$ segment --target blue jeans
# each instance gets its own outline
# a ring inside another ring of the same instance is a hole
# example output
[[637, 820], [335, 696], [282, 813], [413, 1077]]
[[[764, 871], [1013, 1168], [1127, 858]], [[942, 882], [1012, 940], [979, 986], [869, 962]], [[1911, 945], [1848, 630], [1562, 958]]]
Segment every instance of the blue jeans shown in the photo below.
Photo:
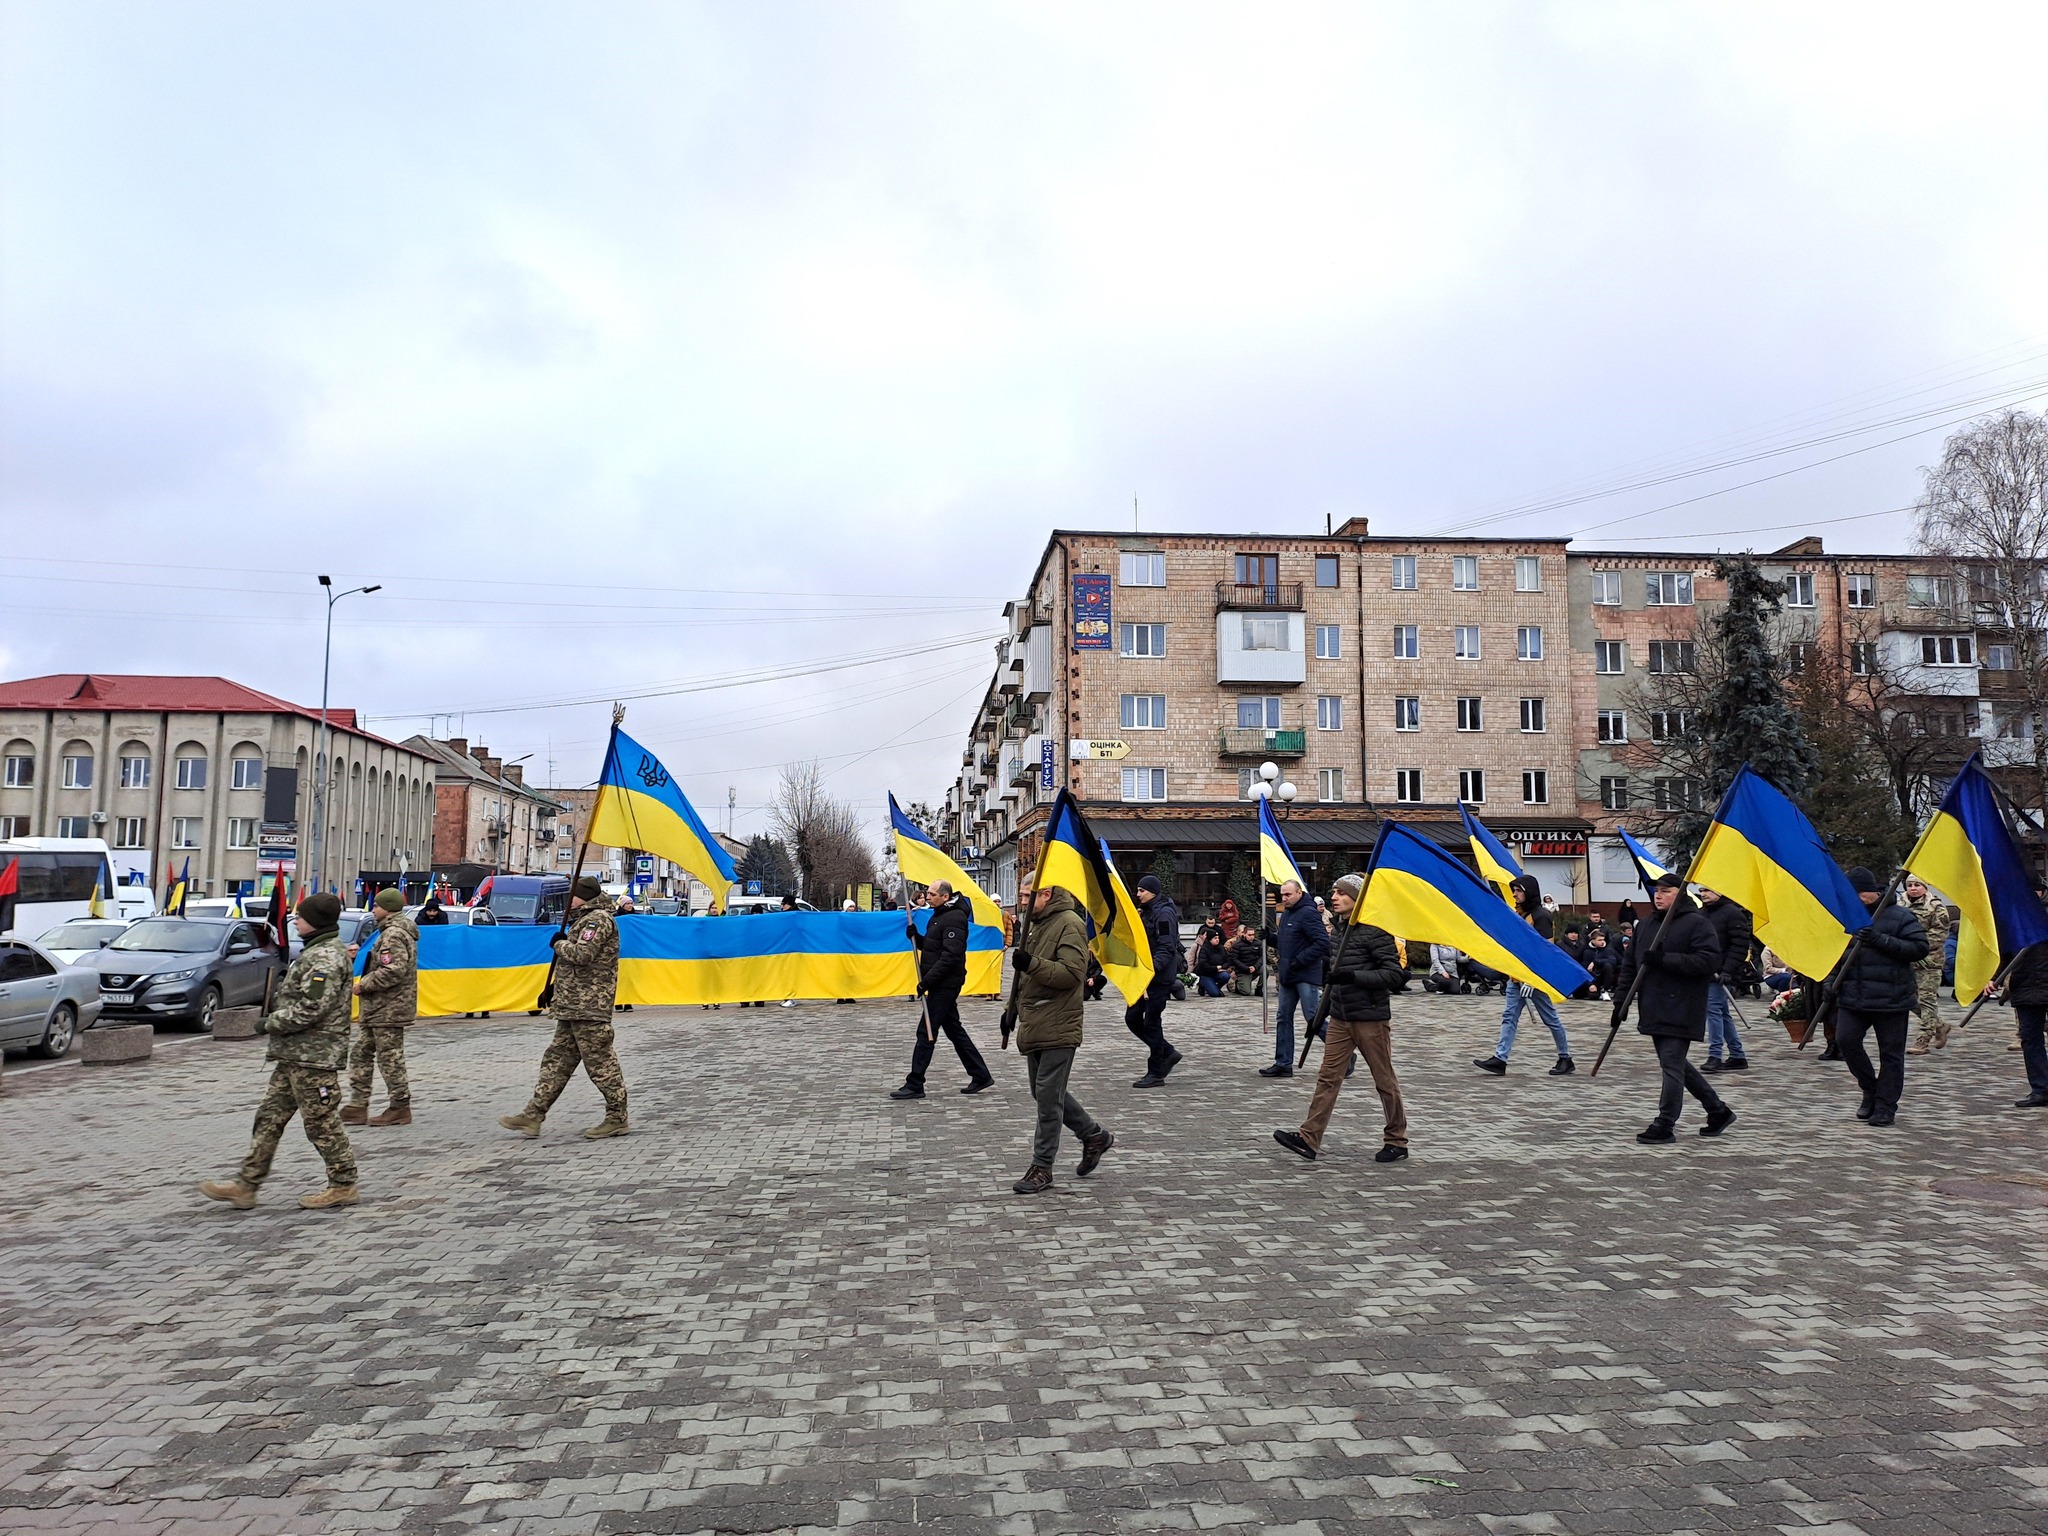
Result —
[[1210, 975], [1197, 975], [1197, 981], [1199, 990], [1202, 996], [1210, 998], [1217, 998], [1223, 995], [1221, 980], [1218, 976]]
[[1280, 983], [1277, 994], [1278, 1002], [1275, 1031], [1275, 1064], [1291, 1070], [1295, 1063], [1295, 1042], [1294, 1019], [1297, 1006], [1301, 1007], [1305, 1026], [1311, 1023], [1320, 1004], [1321, 985], [1306, 983]]
[[1706, 1023], [1706, 1060], [1715, 1061], [1723, 1059], [1724, 1052], [1727, 1060], [1744, 1060], [1746, 1053], [1736, 1026], [1730, 995], [1725, 985], [1719, 981], [1712, 981], [1708, 989]]
[[1548, 1030], [1561, 1057], [1571, 1055], [1566, 1033], [1554, 1004], [1545, 994], [1516, 981], [1508, 981], [1505, 990], [1505, 1004], [1500, 1034], [1495, 1054], [1502, 1062], [1507, 1060], [1515, 1042], [1519, 1019], [1525, 1002], [1532, 1006], [1538, 1018]]

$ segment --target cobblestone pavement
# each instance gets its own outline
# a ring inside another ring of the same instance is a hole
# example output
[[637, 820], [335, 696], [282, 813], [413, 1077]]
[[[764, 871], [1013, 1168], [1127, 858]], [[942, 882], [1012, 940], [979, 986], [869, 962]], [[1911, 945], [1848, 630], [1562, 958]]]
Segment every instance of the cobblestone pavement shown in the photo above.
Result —
[[[201, 1200], [194, 1182], [233, 1169], [262, 1085], [262, 1043], [202, 1042], [134, 1067], [71, 1069], [10, 1080], [0, 1116], [0, 1531], [300, 1533], [458, 1528], [497, 1532], [1052, 1531], [1561, 1532], [2015, 1533], [2048, 1529], [2048, 1119], [2008, 1107], [2023, 1087], [2002, 1011], [1943, 1054], [1913, 1059], [1899, 1128], [1865, 1130], [1845, 1074], [1755, 1033], [1752, 1070], [1726, 1087], [1742, 1118], [1727, 1138], [1637, 1147], [1655, 1092], [1649, 1045], [1630, 1032], [1597, 1082], [1586, 1078], [1605, 1010], [1572, 1009], [1581, 1075], [1552, 1080], [1543, 1032], [1527, 1028], [1505, 1080], [1475, 1072], [1498, 1002], [1406, 996], [1396, 1035], [1416, 1147], [1409, 1163], [1376, 1166], [1378, 1108], [1360, 1069], [1312, 1166], [1270, 1141], [1304, 1111], [1310, 1080], [1264, 1081], [1256, 1001], [1189, 1002], [1167, 1020], [1188, 1059], [1164, 1091], [1133, 1091], [1142, 1062], [1114, 1007], [1094, 1007], [1074, 1087], [1119, 1140], [1096, 1177], [1074, 1180], [1070, 1142], [1052, 1195], [1013, 1197], [1030, 1132], [1018, 1058], [998, 1055], [999, 1088], [966, 1098], [944, 1044], [926, 1102], [893, 1104], [913, 1026], [906, 1006], [637, 1011], [618, 1018], [636, 1131], [626, 1141], [582, 1142], [600, 1104], [579, 1078], [536, 1143], [499, 1131], [494, 1117], [522, 1104], [546, 1036], [539, 1020], [441, 1021], [413, 1032], [414, 1126], [357, 1132], [365, 1202], [343, 1213], [300, 1212], [319, 1165], [294, 1129], [260, 1208], [243, 1214]], [[967, 1022], [992, 1047], [993, 1005], [974, 1003]]]

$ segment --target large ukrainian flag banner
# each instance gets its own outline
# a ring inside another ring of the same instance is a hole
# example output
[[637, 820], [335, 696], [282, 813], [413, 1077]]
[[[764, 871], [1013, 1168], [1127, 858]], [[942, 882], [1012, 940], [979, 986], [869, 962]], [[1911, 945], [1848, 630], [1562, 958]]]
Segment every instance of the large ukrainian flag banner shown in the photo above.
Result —
[[973, 922], [1001, 930], [1004, 925], [1000, 908], [959, 866], [904, 814], [891, 793], [889, 803], [892, 829], [895, 835], [898, 868], [906, 879], [927, 886], [941, 880], [947, 882], [954, 892], [964, 895], [970, 900]]
[[585, 841], [646, 852], [674, 862], [709, 889], [714, 907], [723, 912], [730, 887], [736, 878], [735, 867], [658, 759], [614, 725]]
[[1269, 798], [1262, 795], [1258, 801], [1258, 829], [1262, 880], [1277, 885], [1290, 881], [1306, 889], [1306, 885], [1275, 815]]
[[[634, 915], [617, 918], [621, 945], [618, 1002], [649, 1006], [799, 999], [911, 997], [917, 986], [916, 957], [904, 944], [902, 912], [790, 913], [691, 918]], [[418, 953], [419, 1012], [422, 1016], [531, 1010], [547, 974], [553, 926], [449, 927], [422, 928]], [[991, 996], [1000, 989], [1003, 931], [976, 923], [971, 925], [965, 993]]]
[[1728, 896], [1751, 912], [1756, 936], [1797, 972], [1814, 979], [1828, 976], [1846, 949], [1854, 932], [1868, 925], [1871, 917], [1843, 871], [1826, 851], [1816, 830], [1788, 798], [1744, 764], [1723, 796], [1686, 878]]
[[1478, 870], [1482, 878], [1507, 898], [1506, 886], [1512, 881], [1524, 873], [1511, 852], [1472, 815], [1468, 807], [1461, 802], [1459, 811]]
[[1959, 1006], [1973, 1002], [1999, 971], [2001, 959], [2048, 939], [2048, 915], [2035, 895], [2027, 865], [2000, 812], [1995, 789], [1973, 754], [1949, 787], [1930, 823], [1902, 865], [1956, 904], [1960, 912], [1955, 965], [1955, 994]]
[[1107, 977], [1132, 1006], [1154, 980], [1154, 964], [1136, 904], [1115, 869], [1106, 846], [1094, 836], [1068, 790], [1061, 789], [1048, 822], [1036, 876], [1037, 887], [1065, 889], [1074, 896], [1091, 925], [1091, 948]]
[[1403, 939], [1455, 946], [1480, 963], [1560, 1000], [1588, 984], [1591, 975], [1553, 943], [1545, 939], [1477, 875], [1444, 850], [1404, 824], [1383, 821], [1365, 888], [1353, 919], [1378, 926]]

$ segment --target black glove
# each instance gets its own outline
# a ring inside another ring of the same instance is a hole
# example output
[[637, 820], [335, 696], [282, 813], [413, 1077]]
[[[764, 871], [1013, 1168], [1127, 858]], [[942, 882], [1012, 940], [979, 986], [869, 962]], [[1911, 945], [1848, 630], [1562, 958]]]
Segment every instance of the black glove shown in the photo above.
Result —
[[562, 931], [558, 931], [550, 937], [549, 943], [551, 948], [557, 948], [565, 941], [566, 935]]
[[1628, 1015], [1628, 1004], [1626, 1000], [1617, 1000], [1612, 1009], [1610, 1021], [1612, 1027], [1618, 1028], [1625, 1022]]
[[1356, 969], [1344, 969], [1329, 973], [1326, 985], [1355, 985], [1360, 977]]
[[552, 985], [545, 985], [541, 990], [537, 999], [537, 1006], [542, 1009], [548, 1009], [551, 1005], [553, 990]]
[[1032, 958], [1030, 954], [1019, 949], [1013, 956], [1013, 967], [1018, 973], [1026, 972], [1031, 968]]
[[914, 943], [919, 939], [919, 931], [914, 923], [906, 923], [906, 935], [907, 939]]

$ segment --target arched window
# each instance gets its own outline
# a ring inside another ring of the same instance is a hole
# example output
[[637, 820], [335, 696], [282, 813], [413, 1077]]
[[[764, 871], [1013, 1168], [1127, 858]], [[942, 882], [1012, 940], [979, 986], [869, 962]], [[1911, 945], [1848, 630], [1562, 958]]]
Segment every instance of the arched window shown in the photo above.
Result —
[[66, 789], [92, 789], [94, 780], [94, 755], [90, 744], [81, 740], [75, 740], [62, 747], [60, 786]]
[[0, 761], [0, 788], [32, 788], [35, 781], [35, 758], [33, 744], [25, 739], [17, 739], [7, 743]]
[[119, 786], [124, 789], [148, 789], [152, 782], [152, 760], [149, 748], [144, 743], [131, 741], [119, 748]]
[[180, 790], [203, 790], [207, 787], [208, 761], [204, 747], [196, 742], [187, 742], [176, 750], [174, 787]]
[[252, 744], [245, 743], [235, 748], [231, 761], [230, 790], [261, 790], [264, 786], [265, 759], [260, 749]]

